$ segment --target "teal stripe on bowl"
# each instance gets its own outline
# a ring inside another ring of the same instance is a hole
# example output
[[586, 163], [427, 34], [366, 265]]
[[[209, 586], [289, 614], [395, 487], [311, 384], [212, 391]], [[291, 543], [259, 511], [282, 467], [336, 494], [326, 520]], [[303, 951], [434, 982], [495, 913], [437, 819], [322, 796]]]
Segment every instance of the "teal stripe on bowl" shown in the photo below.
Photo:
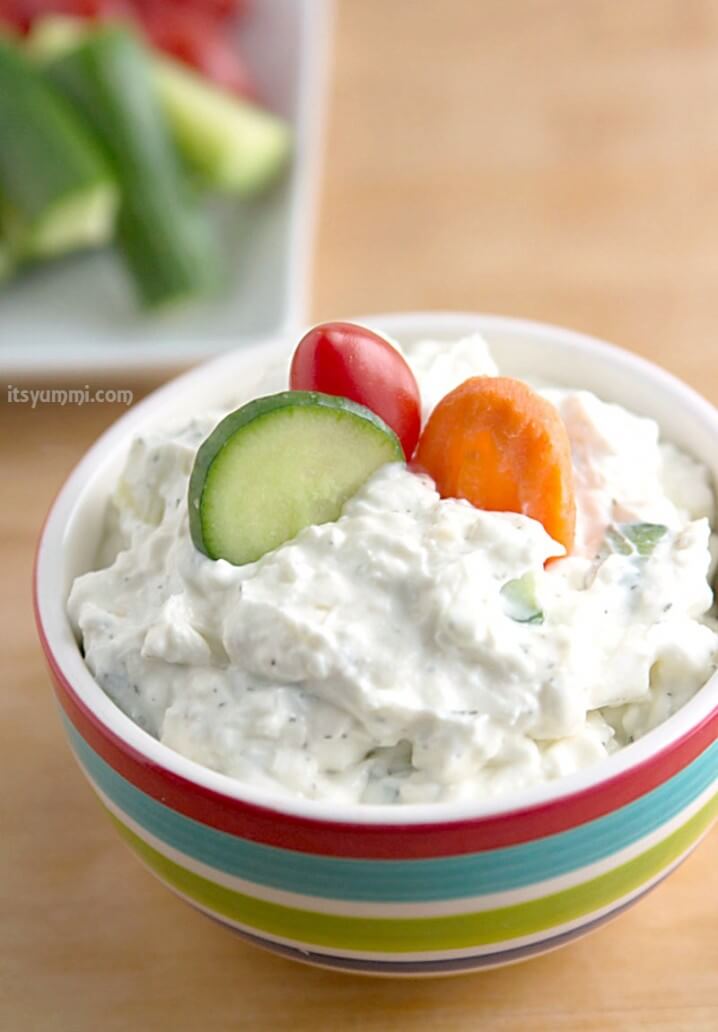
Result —
[[306, 854], [244, 840], [202, 824], [172, 810], [137, 789], [117, 773], [92, 750], [65, 717], [66, 730], [80, 762], [94, 782], [114, 804], [141, 827], [180, 852], [215, 869], [255, 883], [305, 895], [352, 901], [417, 902], [454, 899], [510, 890], [555, 877], [599, 861], [624, 848], [663, 825], [705, 791], [718, 778], [718, 741], [667, 783], [621, 809], [577, 828], [532, 842], [481, 853], [435, 859], [405, 861], [345, 859]]

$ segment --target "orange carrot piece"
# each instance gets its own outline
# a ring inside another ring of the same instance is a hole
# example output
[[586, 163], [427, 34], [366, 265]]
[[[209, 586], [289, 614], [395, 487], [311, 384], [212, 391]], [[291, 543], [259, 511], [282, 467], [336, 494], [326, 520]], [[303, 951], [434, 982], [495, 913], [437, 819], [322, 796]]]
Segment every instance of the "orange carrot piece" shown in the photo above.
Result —
[[434, 410], [421, 435], [413, 463], [433, 478], [442, 497], [464, 498], [480, 509], [522, 513], [541, 522], [549, 535], [570, 551], [574, 541], [575, 525], [575, 503], [570, 445], [565, 427], [557, 409], [522, 382], [511, 378], [478, 376], [469, 379], [443, 398]]

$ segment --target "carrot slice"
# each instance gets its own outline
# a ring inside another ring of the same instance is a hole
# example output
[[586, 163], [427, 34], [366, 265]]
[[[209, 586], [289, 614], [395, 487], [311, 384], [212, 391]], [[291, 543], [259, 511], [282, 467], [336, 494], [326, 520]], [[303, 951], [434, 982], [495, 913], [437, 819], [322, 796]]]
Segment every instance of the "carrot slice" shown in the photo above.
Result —
[[570, 551], [575, 533], [575, 503], [570, 445], [565, 427], [557, 409], [522, 382], [510, 377], [479, 377], [469, 379], [444, 397], [434, 410], [420, 437], [413, 463], [433, 477], [441, 497], [464, 498], [480, 509], [522, 513], [541, 522], [549, 535]]

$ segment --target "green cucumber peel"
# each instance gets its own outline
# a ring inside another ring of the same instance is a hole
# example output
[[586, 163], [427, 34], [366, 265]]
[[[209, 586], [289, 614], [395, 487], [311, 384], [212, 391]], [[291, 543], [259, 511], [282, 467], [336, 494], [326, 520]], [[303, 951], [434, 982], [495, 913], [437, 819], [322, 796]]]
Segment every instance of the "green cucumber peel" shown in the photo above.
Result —
[[191, 182], [176, 150], [154, 83], [149, 52], [131, 30], [119, 25], [104, 25], [83, 36], [75, 47], [60, 54], [45, 66], [45, 78], [73, 104], [100, 143], [121, 188], [121, 201], [118, 219], [118, 242], [143, 305], [153, 308], [216, 292], [223, 281], [221, 255], [192, 188]]
[[608, 528], [606, 532], [606, 541], [610, 550], [615, 553], [628, 556], [633, 555], [643, 558], [649, 557], [653, 552], [660, 541], [664, 538], [668, 531], [668, 527], [662, 524], [642, 522], [624, 523]]
[[50, 257], [81, 248], [106, 243], [112, 233], [119, 196], [111, 168], [98, 141], [71, 105], [53, 89], [19, 47], [0, 37], [0, 190], [2, 194], [4, 235], [14, 260]]
[[348, 500], [376, 470], [386, 463], [404, 461], [400, 442], [392, 430], [370, 410], [347, 399], [314, 392], [288, 391], [249, 402], [223, 419], [198, 449], [188, 486], [189, 527], [194, 545], [211, 559], [224, 559], [238, 566], [251, 562], [296, 536], [304, 527], [336, 520]]
[[[218, 86], [184, 64], [156, 51], [151, 51], [151, 70], [155, 88], [175, 141], [184, 158], [207, 187], [249, 198], [268, 188], [286, 166], [291, 150], [291, 129], [284, 119]], [[86, 20], [70, 16], [50, 14], [36, 21], [28, 38], [28, 51], [38, 62], [45, 63], [61, 57], [74, 49], [97, 30]]]

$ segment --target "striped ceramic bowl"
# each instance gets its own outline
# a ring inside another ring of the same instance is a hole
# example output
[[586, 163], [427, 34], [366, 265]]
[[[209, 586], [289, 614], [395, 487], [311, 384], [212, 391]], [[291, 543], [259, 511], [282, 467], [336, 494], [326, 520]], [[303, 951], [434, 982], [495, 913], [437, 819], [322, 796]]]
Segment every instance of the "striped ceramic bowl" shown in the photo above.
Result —
[[[194, 906], [254, 942], [291, 957], [331, 967], [376, 974], [432, 975], [472, 970], [516, 961], [567, 943], [618, 914], [667, 876], [708, 832], [718, 813], [718, 679], [714, 678], [679, 713], [639, 741], [592, 768], [524, 793], [488, 803], [356, 808], [274, 797], [193, 763], [160, 744], [122, 714], [96, 684], [84, 664], [64, 611], [71, 578], [90, 567], [98, 539], [105, 501], [134, 431], [222, 401], [231, 384], [250, 387], [260, 368], [289, 347], [286, 341], [228, 355], [180, 378], [135, 407], [96, 443], [69, 479], [51, 510], [39, 546], [36, 570], [37, 621], [59, 700], [62, 720], [74, 755], [123, 839], [157, 877]], [[684, 446], [718, 472], [718, 413], [694, 392], [654, 366], [609, 346], [568, 331], [504, 318], [421, 313], [364, 320], [402, 340], [426, 336], [449, 339], [478, 329], [487, 336], [504, 372], [582, 386], [658, 419], [666, 436]]]

